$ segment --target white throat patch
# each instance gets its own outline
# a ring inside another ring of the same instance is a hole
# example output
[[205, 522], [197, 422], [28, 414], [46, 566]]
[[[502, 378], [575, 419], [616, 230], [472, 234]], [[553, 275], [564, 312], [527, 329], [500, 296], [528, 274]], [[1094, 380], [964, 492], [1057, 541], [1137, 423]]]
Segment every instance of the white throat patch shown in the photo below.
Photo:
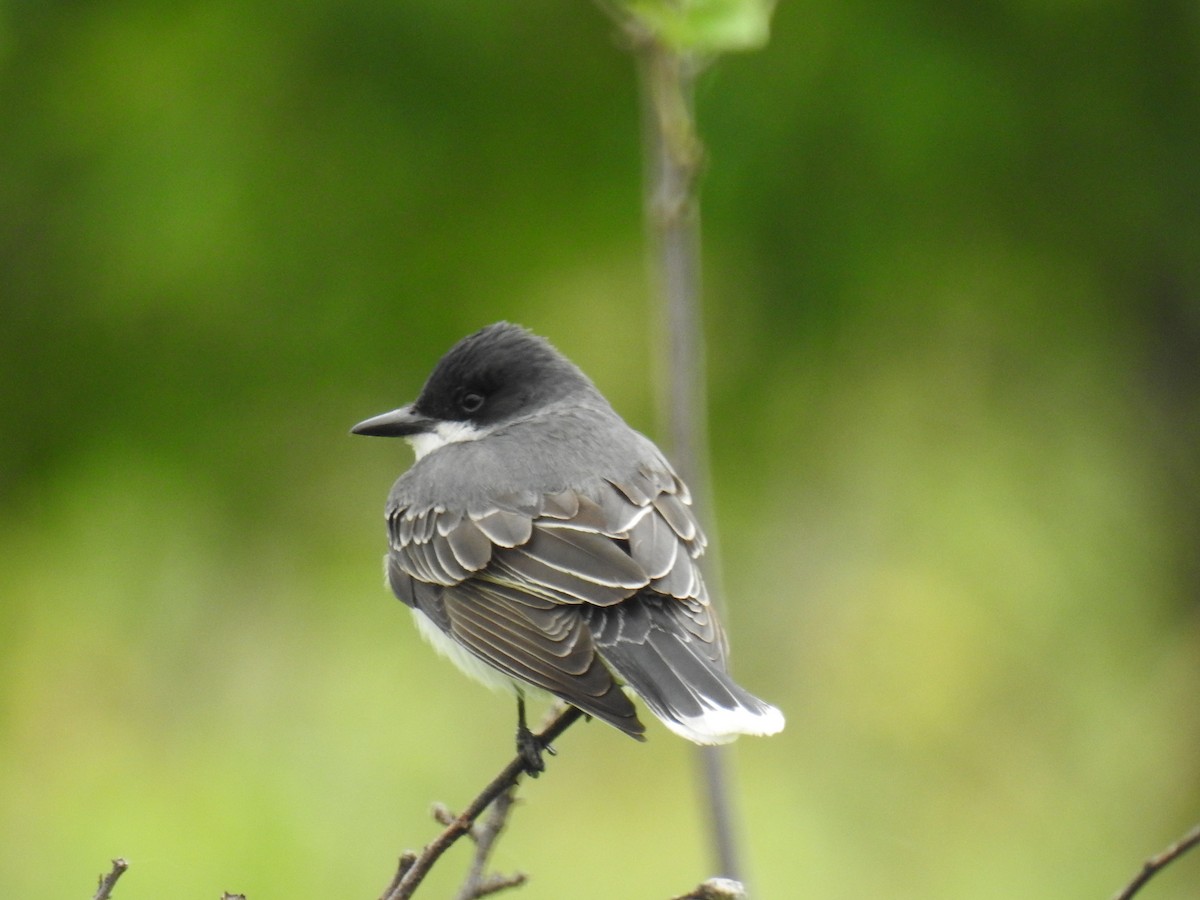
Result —
[[413, 435], [405, 437], [413, 448], [417, 460], [449, 444], [477, 440], [485, 435], [487, 431], [481, 431], [468, 423], [443, 421], [437, 423], [432, 432]]

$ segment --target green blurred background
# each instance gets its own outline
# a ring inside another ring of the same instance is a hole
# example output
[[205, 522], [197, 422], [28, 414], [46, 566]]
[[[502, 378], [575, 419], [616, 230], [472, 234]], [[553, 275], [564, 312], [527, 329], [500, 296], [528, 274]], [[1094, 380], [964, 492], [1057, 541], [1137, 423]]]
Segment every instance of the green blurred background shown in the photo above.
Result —
[[[652, 311], [644, 269], [634, 68], [600, 12], [587, 2], [158, 0], [0, 2], [0, 897], [84, 897], [115, 854], [132, 860], [120, 898], [377, 897], [400, 851], [431, 836], [430, 802], [461, 806], [511, 753], [512, 707], [436, 659], [380, 584], [384, 494], [412, 457], [403, 445], [350, 438], [350, 424], [412, 398], [434, 360], [461, 334], [503, 317], [543, 332], [582, 366], [634, 425], [656, 435]], [[1200, 815], [1200, 13], [1195, 0], [850, 1], [782, 4], [765, 50], [723, 60], [699, 82], [699, 113], [711, 160], [703, 188], [715, 493], [738, 678], [789, 714], [782, 737], [739, 742], [735, 756], [752, 880], [761, 898], [1105, 898]], [[548, 776], [527, 786], [496, 862], [532, 873], [524, 898], [669, 897], [710, 874], [690, 747], [655, 724], [645, 746], [594, 723], [564, 735]], [[1197, 896], [1200, 860], [1184, 859], [1146, 891], [1154, 899]], [[466, 866], [461, 852], [441, 864], [429, 896], [447, 896]]]

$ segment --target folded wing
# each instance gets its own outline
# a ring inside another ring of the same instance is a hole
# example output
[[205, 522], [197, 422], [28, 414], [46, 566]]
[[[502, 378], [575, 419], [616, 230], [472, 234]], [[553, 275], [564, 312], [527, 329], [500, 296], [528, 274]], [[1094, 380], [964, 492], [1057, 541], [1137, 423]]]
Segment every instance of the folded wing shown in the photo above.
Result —
[[[704, 538], [693, 515], [687, 489], [669, 469], [643, 467], [626, 479], [599, 481], [591, 490], [566, 490], [541, 496], [513, 495], [467, 509], [395, 507], [389, 511], [388, 579], [399, 599], [423, 613], [457, 644], [505, 675], [548, 691], [638, 738], [644, 729], [621, 685], [627, 683], [668, 726], [692, 739], [713, 743], [712, 728], [763, 724], [748, 721], [774, 710], [734, 684], [725, 673], [725, 638], [710, 605], [696, 561], [704, 550]], [[713, 710], [725, 710], [730, 721], [711, 724]]]

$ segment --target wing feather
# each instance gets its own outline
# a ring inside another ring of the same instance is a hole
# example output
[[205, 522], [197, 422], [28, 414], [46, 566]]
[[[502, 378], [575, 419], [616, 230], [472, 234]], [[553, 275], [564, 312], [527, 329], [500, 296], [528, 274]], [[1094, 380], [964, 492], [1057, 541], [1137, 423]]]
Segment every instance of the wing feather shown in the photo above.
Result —
[[394, 546], [403, 547], [412, 541], [413, 535], [413, 518], [405, 508], [394, 512], [390, 518], [391, 530], [391, 538]]
[[631, 557], [641, 568], [651, 580], [662, 579], [674, 566], [681, 549], [677, 535], [664, 519], [658, 515], [646, 515], [639, 520], [629, 532], [629, 544]]
[[609, 483], [620, 492], [632, 504], [637, 507], [644, 507], [651, 502], [656, 492], [651, 481], [640, 471], [620, 480], [608, 479]]
[[455, 584], [457, 580], [448, 573], [444, 571], [437, 557], [436, 551], [430, 542], [416, 541], [408, 545], [408, 556], [415, 564], [418, 570], [417, 575], [427, 582], [443, 585]]
[[448, 536], [459, 527], [465, 515], [465, 510], [457, 510], [441, 509], [437, 517], [436, 524], [437, 535]]
[[653, 581], [653, 588], [657, 592], [681, 599], [695, 597], [699, 592], [699, 573], [696, 562], [687, 553], [677, 553], [671, 569], [662, 577]]
[[495, 566], [497, 580], [516, 587], [543, 593], [557, 603], [567, 604], [590, 603], [603, 606], [619, 602], [629, 597], [630, 591], [625, 588], [599, 584], [552, 567], [527, 553], [511, 550], [498, 555]]
[[452, 547], [448, 538], [440, 534], [435, 534], [430, 541], [428, 546], [432, 546], [438, 567], [438, 574], [444, 577], [441, 583], [455, 584], [469, 577], [471, 571], [460, 562]]
[[417, 518], [414, 524], [414, 539], [423, 543], [430, 540], [435, 529], [439, 508], [434, 507], [425, 509], [418, 513]]
[[579, 496], [575, 491], [569, 490], [545, 495], [542, 499], [540, 515], [547, 518], [566, 520], [575, 518], [579, 511]]
[[518, 591], [473, 580], [445, 591], [444, 597], [451, 635], [462, 645], [504, 673], [544, 689], [638, 738], [644, 730], [629, 699], [623, 692], [597, 653], [591, 635], [576, 608], [535, 609], [528, 606]]
[[470, 513], [471, 520], [482, 533], [496, 546], [508, 548], [519, 546], [529, 540], [532, 533], [533, 523], [532, 518], [519, 512], [492, 508], [478, 514]]
[[669, 525], [682, 541], [688, 542], [693, 541], [697, 533], [697, 525], [688, 507], [676, 496], [670, 493], [662, 493], [654, 498], [653, 503], [656, 510]]
[[526, 554], [551, 567], [599, 585], [624, 588], [630, 592], [646, 585], [649, 581], [644, 571], [607, 536], [591, 532], [555, 527], [547, 523], [537, 523], [529, 542], [509, 552], [516, 554]]
[[598, 501], [605, 523], [604, 532], [616, 535], [627, 534], [635, 523], [650, 512], [649, 505], [640, 505], [631, 501], [625, 493], [615, 484], [610, 481], [606, 483], [599, 493]]
[[[492, 542], [472, 519], [462, 518], [444, 535], [458, 562], [466, 569], [473, 572], [483, 569], [492, 558]], [[439, 522], [439, 533], [442, 528]]]
[[611, 529], [608, 515], [601, 504], [586, 495], [575, 492], [571, 492], [574, 498], [573, 515], [564, 519], [555, 519], [552, 524], [556, 527], [595, 532], [612, 538], [623, 536], [625, 529]]

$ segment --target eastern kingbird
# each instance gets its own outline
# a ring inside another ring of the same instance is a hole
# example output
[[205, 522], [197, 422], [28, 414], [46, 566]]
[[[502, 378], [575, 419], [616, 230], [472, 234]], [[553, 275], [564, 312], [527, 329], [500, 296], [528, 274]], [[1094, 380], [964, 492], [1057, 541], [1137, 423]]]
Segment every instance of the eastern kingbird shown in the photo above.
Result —
[[637, 695], [670, 730], [698, 744], [728, 743], [740, 734], [770, 735], [785, 727], [782, 712], [736, 685], [726, 670], [727, 642], [697, 565], [706, 544], [691, 507], [690, 492], [655, 445], [624, 422], [583, 372], [543, 339], [518, 326], [501, 321], [460, 340], [438, 363], [414, 403], [354, 425], [355, 434], [406, 438], [415, 450], [416, 463], [393, 485], [386, 509], [389, 548], [385, 561], [388, 582], [398, 598], [413, 609], [420, 633], [471, 677], [516, 689], [519, 707], [519, 737], [525, 734], [523, 696], [528, 686], [541, 689], [643, 741], [645, 730], [625, 689]]

